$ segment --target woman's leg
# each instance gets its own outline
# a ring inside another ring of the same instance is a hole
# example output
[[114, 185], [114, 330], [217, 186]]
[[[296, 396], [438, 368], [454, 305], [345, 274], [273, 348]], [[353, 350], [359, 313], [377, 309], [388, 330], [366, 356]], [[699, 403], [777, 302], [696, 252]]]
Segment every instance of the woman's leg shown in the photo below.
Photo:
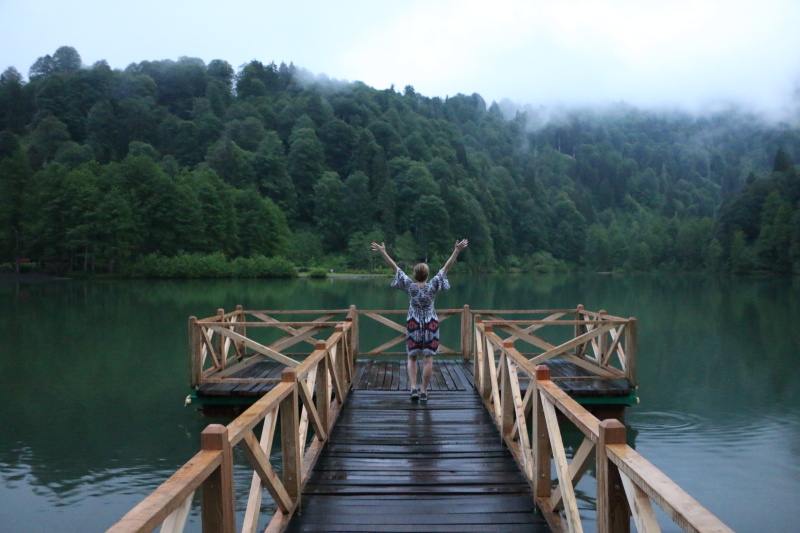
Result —
[[408, 376], [410, 388], [412, 391], [417, 388], [417, 359], [416, 355], [408, 355], [407, 366]]
[[422, 382], [422, 392], [426, 394], [428, 389], [429, 384], [432, 376], [433, 370], [433, 355], [428, 355], [424, 357], [423, 363]]

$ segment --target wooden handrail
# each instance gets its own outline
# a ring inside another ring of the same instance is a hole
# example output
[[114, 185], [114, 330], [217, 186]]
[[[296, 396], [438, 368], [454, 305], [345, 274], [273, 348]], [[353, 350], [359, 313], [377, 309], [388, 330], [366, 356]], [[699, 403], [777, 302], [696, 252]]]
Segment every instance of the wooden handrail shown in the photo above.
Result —
[[[190, 387], [196, 387], [204, 382], [212, 382], [217, 378], [225, 378], [258, 361], [258, 358], [245, 358], [245, 348], [252, 350], [260, 357], [273, 359], [284, 365], [295, 366], [300, 362], [297, 358], [286, 356], [285, 349], [303, 342], [315, 345], [318, 340], [313, 335], [348, 321], [347, 317], [352, 316], [352, 310], [343, 309], [331, 310], [277, 310], [273, 311], [245, 310], [240, 304], [234, 312], [225, 313], [223, 309], [219, 309], [216, 316], [202, 319], [189, 317], [189, 357]], [[267, 346], [262, 345], [247, 336], [247, 328], [271, 328], [284, 334], [281, 338]], [[305, 315], [311, 314], [319, 316], [315, 319], [303, 321], [281, 321], [270, 315], [288, 315], [286, 314]], [[344, 315], [344, 321], [332, 319], [337, 315]], [[336, 342], [329, 337], [329, 342]]]
[[[162, 523], [162, 531], [183, 531], [195, 489], [203, 485], [202, 514], [203, 532], [233, 532], [235, 527], [232, 448], [239, 446], [253, 470], [253, 474], [242, 531], [256, 532], [264, 489], [269, 492], [277, 507], [267, 531], [282, 531], [299, 505], [301, 491], [323, 447], [351, 387], [353, 375], [352, 348], [353, 320], [334, 324], [335, 330], [326, 341], [317, 341], [313, 354], [292, 368], [284, 369], [279, 383], [227, 426], [209, 425], [201, 435], [202, 450], [139, 504], [108, 530], [115, 533], [151, 531]], [[281, 440], [282, 476], [278, 476], [269, 461], [278, 417], [281, 422]], [[305, 447], [309, 426], [315, 433], [309, 446]], [[260, 439], [253, 431], [263, 422]], [[196, 325], [196, 321], [190, 319], [190, 325]]]
[[[504, 339], [497, 334], [502, 331], [510, 340], [520, 340], [543, 351], [523, 354], [534, 365], [559, 356], [602, 378], [626, 378], [632, 386], [636, 387], [637, 323], [635, 318], [623, 319], [607, 315], [603, 312], [593, 313], [594, 319], [574, 318], [587, 316], [587, 312], [579, 306], [571, 310], [542, 310], [526, 312], [547, 315], [542, 319], [513, 320], [499, 317], [500, 311], [483, 311], [475, 325], [486, 335], [486, 328], [490, 328], [492, 335], [488, 338], [498, 346]], [[565, 326], [573, 328], [573, 338], [567, 341], [554, 343], [542, 336], [542, 330]], [[528, 367], [528, 376], [534, 372]]]
[[[629, 531], [631, 514], [638, 531], [660, 531], [651, 502], [655, 502], [685, 531], [712, 532], [730, 532], [729, 528], [659, 470], [626, 444], [626, 430], [624, 425], [613, 419], [600, 421], [551, 381], [548, 366], [533, 366], [532, 362], [515, 348], [513, 336], [503, 340], [495, 331], [496, 322], [477, 316], [475, 320], [475, 385], [509, 448], [533, 489], [536, 503], [547, 519], [552, 529], [558, 531], [583, 531], [574, 487], [588, 468], [593, 456], [596, 464], [597, 496], [597, 531], [603, 533], [623, 533]], [[584, 434], [584, 440], [569, 463], [555, 411], [560, 413]], [[525, 396], [521, 394], [519, 379], [520, 371], [532, 378]], [[619, 321], [633, 327], [635, 336], [635, 319], [622, 320], [615, 317], [611, 320], [601, 319], [602, 324]], [[585, 325], [583, 321], [569, 320], [564, 322], [576, 325], [576, 338], [580, 335], [577, 327]], [[551, 487], [551, 464], [555, 466], [557, 485]], [[621, 340], [617, 338], [604, 348], [610, 349]], [[608, 316], [601, 312], [594, 315], [600, 317]], [[587, 315], [580, 307], [576, 312]]]
[[[623, 444], [610, 444], [606, 446], [608, 458], [619, 468], [620, 472], [632, 482], [636, 488], [642, 491], [663, 510], [685, 531], [697, 532], [712, 531], [732, 531], [722, 521], [708, 511], [697, 501], [631, 447]], [[630, 489], [626, 485], [626, 493]], [[623, 483], [627, 480], [623, 476]]]
[[221, 451], [200, 451], [152, 493], [130, 511], [106, 532], [111, 533], [151, 532], [159, 525], [188, 498], [192, 496], [197, 488], [208, 478], [209, 474], [221, 464]]

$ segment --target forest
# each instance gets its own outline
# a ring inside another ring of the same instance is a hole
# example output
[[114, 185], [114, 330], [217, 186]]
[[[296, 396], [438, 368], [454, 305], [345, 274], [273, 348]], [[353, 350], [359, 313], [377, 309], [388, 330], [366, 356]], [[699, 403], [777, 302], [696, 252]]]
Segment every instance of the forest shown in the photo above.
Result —
[[304, 270], [371, 271], [381, 266], [368, 245], [381, 240], [403, 265], [423, 260], [439, 262], [448, 256], [457, 237], [471, 241], [456, 268], [478, 271], [706, 271], [772, 274], [800, 274], [800, 176], [794, 163], [800, 156], [799, 115], [771, 122], [733, 105], [700, 114], [671, 110], [648, 110], [621, 103], [599, 108], [545, 108], [502, 101], [488, 104], [479, 94], [427, 97], [409, 87], [383, 89], [313, 74], [293, 65], [251, 61], [235, 70], [227, 61], [189, 58], [141, 62], [116, 71], [104, 61], [85, 66], [77, 50], [65, 45], [31, 65], [27, 80], [12, 66], [0, 74], [0, 263], [10, 267], [28, 264], [61, 272], [139, 276], [287, 276]]

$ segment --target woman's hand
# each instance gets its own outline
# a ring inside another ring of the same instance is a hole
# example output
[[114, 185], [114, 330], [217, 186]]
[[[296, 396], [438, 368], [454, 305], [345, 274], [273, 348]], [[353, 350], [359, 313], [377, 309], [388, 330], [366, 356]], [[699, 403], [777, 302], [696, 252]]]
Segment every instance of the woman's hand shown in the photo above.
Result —
[[372, 250], [381, 254], [381, 255], [389, 266], [395, 272], [399, 269], [395, 262], [391, 258], [386, 251], [385, 243], [384, 245], [383, 241], [380, 245], [375, 242], [372, 242], [371, 245]]
[[443, 269], [446, 274], [452, 266], [460, 252], [468, 246], [468, 239], [464, 239], [460, 241], [456, 241], [454, 250], [450, 257], [444, 265]]

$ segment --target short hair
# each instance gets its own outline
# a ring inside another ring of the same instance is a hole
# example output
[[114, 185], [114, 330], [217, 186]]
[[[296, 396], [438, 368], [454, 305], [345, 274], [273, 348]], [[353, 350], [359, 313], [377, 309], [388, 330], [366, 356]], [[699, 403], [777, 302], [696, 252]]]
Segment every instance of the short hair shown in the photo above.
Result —
[[423, 263], [418, 263], [414, 268], [414, 277], [416, 281], [421, 282], [425, 281], [429, 275], [429, 268], [427, 264]]

